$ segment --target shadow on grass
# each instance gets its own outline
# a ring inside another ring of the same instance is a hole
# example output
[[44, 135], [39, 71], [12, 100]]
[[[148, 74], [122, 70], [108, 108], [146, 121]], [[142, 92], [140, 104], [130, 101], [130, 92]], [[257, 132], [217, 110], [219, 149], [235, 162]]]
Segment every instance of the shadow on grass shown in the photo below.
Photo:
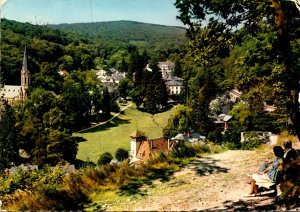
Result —
[[130, 196], [139, 194], [139, 195], [143, 196], [147, 195], [147, 191], [146, 188], [147, 186], [151, 186], [152, 184], [151, 180], [147, 179], [149, 178], [146, 178], [142, 179], [132, 179], [132, 181], [121, 186], [118, 192], [117, 193], [121, 196]]
[[233, 202], [234, 201], [227, 201], [223, 202], [223, 208], [215, 207], [207, 209], [205, 210], [207, 211], [220, 211], [218, 210], [227, 211], [280, 211], [280, 209], [278, 205], [277, 206], [275, 200], [277, 199], [274, 197], [254, 197], [250, 199], [241, 199], [237, 201]]
[[147, 188], [150, 186], [154, 187], [153, 182], [154, 180], [158, 180], [162, 182], [165, 182], [170, 180], [170, 178], [174, 172], [172, 169], [160, 169], [150, 168], [148, 173], [146, 177], [142, 178], [132, 178], [130, 182], [121, 186], [119, 191], [118, 194], [122, 196], [129, 196], [138, 194], [142, 196], [148, 195], [147, 194]]
[[193, 161], [188, 164], [188, 165], [191, 169], [195, 170], [198, 175], [201, 176], [205, 176], [216, 173], [227, 173], [229, 169], [222, 167], [218, 166], [216, 163], [220, 161], [207, 157], [204, 158], [197, 158]]
[[85, 161], [78, 159], [77, 158], [74, 164], [76, 168], [81, 168], [92, 167], [96, 167], [96, 164], [94, 162], [90, 161]]
[[124, 124], [129, 124], [130, 122], [130, 120], [126, 119], [120, 119], [119, 117], [115, 117], [114, 119], [106, 123], [99, 126], [95, 127], [94, 128], [85, 130], [79, 133], [91, 133], [95, 132], [104, 131], [114, 127], [117, 127]]
[[[146, 177], [142, 179], [134, 179], [129, 182], [129, 183], [122, 185], [119, 192], [117, 193], [120, 195], [134, 195], [138, 194], [144, 196], [147, 194], [147, 186], [152, 185], [153, 185], [152, 182], [156, 180], [163, 182], [169, 181], [171, 177], [174, 173], [175, 171], [171, 168], [149, 168], [148, 173]], [[182, 164], [176, 164], [182, 168], [187, 167], [187, 166], [191, 169], [196, 171], [196, 173], [200, 176], [204, 176], [216, 173], [227, 173], [229, 169], [216, 165], [219, 160], [217, 160], [207, 157], [203, 158], [197, 158], [193, 161], [189, 163], [184, 165]]]
[[173, 108], [175, 106], [171, 104], [170, 104], [166, 106], [161, 109], [156, 111], [152, 113], [147, 111], [143, 108], [141, 107], [140, 107], [136, 109], [142, 112], [147, 113], [148, 113], [152, 115], [156, 115], [162, 113], [163, 113]]
[[88, 140], [84, 138], [79, 136], [74, 136], [77, 142], [78, 143], [87, 141]]
[[174, 172], [173, 170], [165, 169], [149, 169], [152, 171], [148, 174], [147, 178], [150, 180], [161, 180], [159, 181], [164, 182], [169, 181], [171, 176]]

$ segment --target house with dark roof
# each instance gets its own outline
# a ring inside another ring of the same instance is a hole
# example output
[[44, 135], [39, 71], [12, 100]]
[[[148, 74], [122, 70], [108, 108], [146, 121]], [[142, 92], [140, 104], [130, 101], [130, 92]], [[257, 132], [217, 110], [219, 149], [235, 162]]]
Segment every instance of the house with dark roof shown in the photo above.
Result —
[[[176, 76], [172, 76], [172, 72], [173, 72], [175, 68], [175, 64], [173, 62], [169, 61], [164, 61], [166, 62], [158, 62], [158, 67], [159, 67], [164, 81], [169, 95], [177, 95], [181, 94], [184, 88], [184, 79], [181, 78]], [[149, 64], [147, 64], [147, 65], [145, 68], [147, 71], [152, 72], [152, 70], [149, 66]]]
[[233, 117], [232, 116], [225, 114], [221, 114], [216, 118], [218, 119], [214, 121], [215, 124], [219, 126], [219, 128], [223, 129], [225, 131], [227, 130], [229, 126], [228, 124], [229, 120]]
[[199, 134], [199, 133], [193, 132], [195, 133], [186, 133], [188, 134], [179, 133], [174, 137], [171, 138], [172, 141], [182, 142], [199, 143], [204, 143], [206, 139], [206, 137]]
[[164, 79], [165, 84], [167, 89], [168, 94], [171, 95], [178, 95], [183, 92], [184, 86], [184, 79], [174, 76], [169, 76], [168, 78]]
[[149, 139], [143, 132], [139, 131], [134, 131], [130, 136], [131, 140], [130, 159], [131, 163], [138, 164], [145, 162], [149, 160], [155, 156], [157, 154], [161, 152], [170, 152], [175, 144], [176, 143], [175, 141], [167, 140], [163, 138]]

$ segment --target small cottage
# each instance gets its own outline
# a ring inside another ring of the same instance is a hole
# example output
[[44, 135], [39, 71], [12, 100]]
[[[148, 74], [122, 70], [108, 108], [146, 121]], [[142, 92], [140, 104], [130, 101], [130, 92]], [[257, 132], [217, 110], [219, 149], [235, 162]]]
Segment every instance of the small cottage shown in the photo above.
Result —
[[135, 163], [136, 164], [148, 161], [149, 160], [157, 154], [161, 152], [170, 152], [176, 142], [164, 139], [164, 138], [149, 139], [143, 132], [139, 131], [134, 131], [130, 136], [131, 140], [130, 159], [131, 163]]

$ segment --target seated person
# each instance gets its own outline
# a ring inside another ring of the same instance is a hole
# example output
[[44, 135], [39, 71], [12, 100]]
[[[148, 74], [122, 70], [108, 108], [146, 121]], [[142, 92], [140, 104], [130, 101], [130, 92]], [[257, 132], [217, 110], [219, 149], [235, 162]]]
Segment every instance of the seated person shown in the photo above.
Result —
[[[278, 170], [279, 171], [283, 169], [283, 161], [284, 151], [282, 147], [280, 146], [274, 146], [273, 150], [275, 157], [275, 158], [273, 161], [271, 166], [267, 167], [266, 168], [266, 169], [257, 173], [254, 173], [250, 182], [251, 184], [251, 186], [249, 194], [244, 195], [245, 197], [250, 196], [254, 196], [259, 193], [257, 184], [255, 183], [276, 183], [278, 174]], [[260, 167], [260, 170], [262, 170], [262, 167]]]
[[290, 161], [296, 160], [297, 156], [297, 154], [296, 150], [292, 148], [292, 142], [289, 140], [288, 140], [284, 142], [283, 145], [285, 151], [284, 158], [284, 162], [287, 163], [292, 162]]

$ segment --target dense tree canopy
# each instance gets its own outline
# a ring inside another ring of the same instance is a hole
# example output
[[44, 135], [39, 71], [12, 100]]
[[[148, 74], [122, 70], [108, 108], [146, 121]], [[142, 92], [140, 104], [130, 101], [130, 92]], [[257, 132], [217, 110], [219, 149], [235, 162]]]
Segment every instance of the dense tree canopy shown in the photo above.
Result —
[[[284, 110], [288, 114], [293, 127], [299, 138], [300, 136], [300, 124], [298, 96], [299, 90], [299, 50], [297, 42], [299, 38], [299, 12], [293, 3], [289, 1], [274, 0], [254, 1], [229, 1], [221, 0], [215, 1], [193, 0], [177, 0], [175, 4], [179, 11], [179, 19], [185, 24], [189, 26], [188, 35], [192, 43], [190, 52], [195, 58], [199, 65], [209, 70], [212, 67], [225, 62], [233, 49], [237, 49], [239, 45], [244, 45], [248, 41], [248, 49], [241, 56], [236, 55], [234, 69], [224, 72], [236, 78], [231, 78], [231, 86], [237, 88], [245, 93], [245, 97], [253, 109], [258, 102], [266, 101], [277, 106], [279, 110]], [[216, 73], [217, 69], [212, 72]]]
[[13, 109], [6, 103], [3, 104], [5, 105], [0, 106], [0, 171], [1, 171], [7, 167], [16, 164], [20, 161], [19, 150], [19, 140], [20, 140], [18, 132], [16, 128], [15, 127], [16, 122], [15, 113]]

